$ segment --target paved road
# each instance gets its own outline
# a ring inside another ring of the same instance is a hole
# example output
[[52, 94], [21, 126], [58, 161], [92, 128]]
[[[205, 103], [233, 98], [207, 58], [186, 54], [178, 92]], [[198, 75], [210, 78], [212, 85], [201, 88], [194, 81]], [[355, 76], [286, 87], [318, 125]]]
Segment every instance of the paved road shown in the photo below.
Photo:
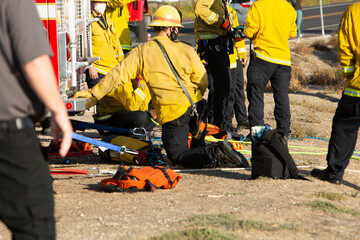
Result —
[[[325, 34], [331, 34], [337, 31], [343, 13], [347, 8], [347, 7], [353, 3], [345, 3], [326, 5], [323, 6], [323, 12], [324, 30]], [[321, 35], [322, 33], [321, 26], [320, 9], [317, 5], [317, 7], [303, 8], [303, 15], [302, 22], [301, 26], [302, 32], [305, 36], [309, 35]]]
[[[305, 38], [313, 36], [321, 36], [322, 33], [321, 26], [320, 9], [318, 5], [317, 7], [303, 8], [303, 17], [301, 26], [302, 32]], [[341, 19], [343, 13], [346, 9], [352, 2], [348, 3], [343, 3], [327, 5], [323, 5], [324, 26], [324, 30], [325, 34], [331, 34], [336, 31]], [[193, 21], [185, 21], [183, 24], [184, 26], [179, 37], [180, 40], [188, 42], [195, 46], [195, 38], [194, 31], [193, 27], [194, 23]], [[156, 35], [155, 31], [149, 28], [148, 32], [150, 32], [152, 36]]]

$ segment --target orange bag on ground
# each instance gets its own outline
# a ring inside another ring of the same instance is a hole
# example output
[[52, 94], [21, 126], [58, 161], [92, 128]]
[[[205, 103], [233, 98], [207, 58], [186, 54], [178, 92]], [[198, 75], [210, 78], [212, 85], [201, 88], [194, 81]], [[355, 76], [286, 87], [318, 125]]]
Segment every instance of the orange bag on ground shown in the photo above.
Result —
[[169, 189], [174, 188], [182, 177], [175, 172], [171, 169], [167, 167], [161, 166], [148, 166], [140, 168], [135, 168], [123, 166], [120, 166], [117, 171], [114, 177], [112, 178], [103, 179], [101, 182], [103, 187], [106, 192], [125, 192], [148, 191], [154, 191], [160, 188], [165, 189]]

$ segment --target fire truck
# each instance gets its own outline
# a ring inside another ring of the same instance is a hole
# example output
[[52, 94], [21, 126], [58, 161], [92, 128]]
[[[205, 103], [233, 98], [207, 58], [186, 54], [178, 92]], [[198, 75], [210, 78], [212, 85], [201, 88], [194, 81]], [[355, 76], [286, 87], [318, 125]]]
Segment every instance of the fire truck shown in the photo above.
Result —
[[[73, 115], [84, 112], [88, 108], [87, 106], [89, 99], [81, 98], [72, 98], [74, 94], [78, 91], [87, 89], [85, 70], [92, 62], [100, 59], [92, 57], [91, 24], [98, 19], [91, 18], [91, 13], [90, 0], [35, 0], [38, 12], [44, 26], [50, 44], [55, 55], [51, 58], [54, 70], [58, 80], [59, 91], [65, 103], [69, 114]], [[143, 22], [143, 13], [147, 11], [147, 0], [136, 0], [129, 4], [130, 21]]]
[[57, 77], [60, 94], [65, 102], [69, 114], [75, 114], [85, 111], [87, 108], [86, 104], [89, 99], [85, 99], [81, 98], [77, 99], [72, 98], [75, 92], [81, 90], [86, 90], [85, 71], [86, 67], [99, 58], [92, 58], [91, 29], [91, 23], [97, 20], [91, 18], [90, 1], [76, 0], [35, 0], [39, 15], [43, 23], [48, 39], [53, 51], [54, 55], [51, 59], [55, 73]]
[[145, 42], [149, 40], [149, 37], [147, 32], [147, 28], [145, 20], [146, 15], [148, 12], [148, 1], [146, 0], [136, 0], [128, 4], [129, 16], [129, 29], [135, 34], [135, 38], [137, 42]]

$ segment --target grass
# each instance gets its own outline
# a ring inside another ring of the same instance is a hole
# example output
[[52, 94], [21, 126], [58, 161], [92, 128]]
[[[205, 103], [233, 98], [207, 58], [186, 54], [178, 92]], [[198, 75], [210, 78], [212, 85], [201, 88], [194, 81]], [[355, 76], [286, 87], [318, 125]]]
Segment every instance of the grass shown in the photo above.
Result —
[[314, 137], [319, 137], [319, 132], [316, 130], [312, 128], [306, 128], [305, 131], [305, 136]]
[[207, 228], [201, 228], [199, 229], [192, 229], [181, 231], [175, 231], [167, 233], [157, 237], [153, 237], [152, 240], [183, 240], [229, 240], [236, 239], [236, 237], [232, 235], [215, 229]]
[[304, 107], [308, 109], [310, 113], [315, 112], [319, 112], [334, 113], [335, 109], [333, 107], [329, 108], [329, 107], [323, 104], [314, 104], [313, 102], [305, 101], [294, 100], [290, 100], [290, 105], [295, 105]]
[[315, 197], [319, 198], [323, 198], [333, 201], [337, 200], [338, 201], [346, 200], [347, 198], [343, 195], [338, 193], [324, 192], [317, 192], [316, 194], [315, 192]]
[[194, 216], [187, 220], [192, 225], [207, 227], [215, 227], [234, 231], [240, 229], [247, 230], [251, 230], [253, 229], [263, 231], [270, 231], [289, 230], [296, 231], [300, 230], [300, 227], [296, 225], [290, 223], [277, 225], [278, 224], [272, 224], [259, 220], [244, 219], [240, 219], [234, 214], [219, 214], [217, 215], [198, 215]]
[[308, 46], [303, 43], [299, 43], [294, 46], [293, 51], [301, 55], [308, 55], [313, 53], [313, 48], [312, 48]]
[[272, 224], [259, 220], [239, 219], [236, 214], [211, 214], [207, 215], [196, 215], [180, 223], [188, 225], [189, 229], [187, 229], [180, 231], [174, 231], [152, 238], [154, 240], [188, 240], [192, 239], [201, 240], [206, 240], [210, 239], [217, 240], [238, 239], [240, 238], [238, 230], [243, 230], [250, 231], [248, 230], [269, 231], [279, 231], [283, 230], [296, 231], [303, 231], [304, 229], [294, 224], [289, 223], [283, 224]]
[[316, 200], [309, 203], [304, 204], [315, 209], [321, 210], [328, 213], [332, 214], [343, 213], [349, 214], [355, 216], [360, 216], [360, 212], [344, 208], [332, 203], [324, 201], [322, 201]]

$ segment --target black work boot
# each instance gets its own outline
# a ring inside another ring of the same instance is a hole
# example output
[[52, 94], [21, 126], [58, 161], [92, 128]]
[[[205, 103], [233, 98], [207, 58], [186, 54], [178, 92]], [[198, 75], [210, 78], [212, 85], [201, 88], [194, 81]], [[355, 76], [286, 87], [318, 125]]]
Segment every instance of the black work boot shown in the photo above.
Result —
[[331, 182], [329, 183], [337, 184], [341, 184], [342, 178], [340, 178], [335, 175], [330, 173], [330, 171], [328, 171], [328, 169], [321, 170], [316, 168], [311, 171], [311, 176], [312, 176], [321, 180]]
[[218, 149], [217, 158], [220, 166], [221, 165], [234, 165], [237, 167], [248, 167], [249, 165], [246, 158], [240, 153], [237, 152], [227, 140], [218, 143]]
[[242, 120], [238, 121], [238, 123], [237, 128], [244, 129], [250, 129], [250, 125], [248, 121], [249, 120]]

